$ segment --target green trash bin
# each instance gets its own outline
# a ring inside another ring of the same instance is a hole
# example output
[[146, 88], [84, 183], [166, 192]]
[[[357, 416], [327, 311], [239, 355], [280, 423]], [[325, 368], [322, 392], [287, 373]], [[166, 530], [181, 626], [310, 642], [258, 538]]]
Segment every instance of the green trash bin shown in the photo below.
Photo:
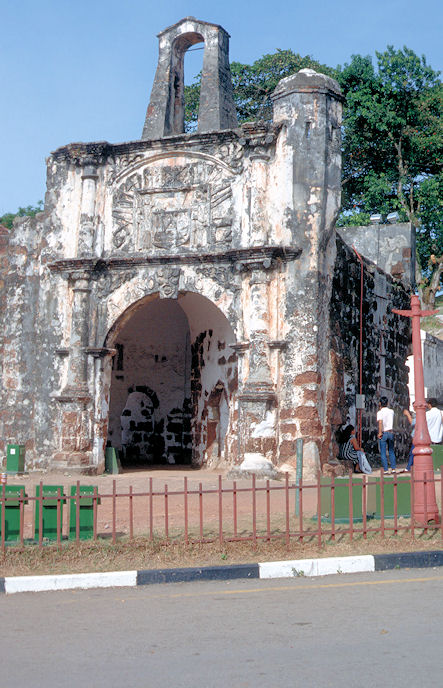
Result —
[[[335, 523], [348, 523], [350, 519], [349, 512], [349, 477], [336, 477], [334, 484], [334, 503]], [[332, 508], [332, 496], [331, 479], [326, 477], [321, 477], [321, 518], [327, 522], [331, 522]], [[353, 521], [361, 522], [363, 520], [362, 513], [362, 503], [363, 497], [362, 480], [353, 477], [352, 496], [352, 503]], [[376, 510], [375, 493], [375, 486], [368, 481], [366, 491], [366, 514], [368, 518], [372, 518]]]
[[8, 444], [6, 454], [7, 454], [6, 459], [6, 472], [15, 474], [24, 472], [25, 454], [25, 446], [16, 444]]
[[[5, 508], [5, 541], [18, 541], [20, 538], [20, 497], [24, 497], [24, 504], [28, 503], [24, 485], [5, 485], [5, 495], [6, 499]], [[3, 519], [2, 511], [3, 509], [3, 501], [0, 504], [0, 529]], [[3, 497], [3, 486], [0, 486], [0, 497]]]
[[[62, 534], [63, 514], [63, 504], [66, 503], [63, 486], [61, 485], [42, 485], [42, 495], [44, 499], [42, 501], [42, 538], [53, 540], [57, 540], [57, 504], [58, 500], [57, 496], [59, 490], [60, 498], [60, 538]], [[34, 539], [39, 539], [40, 519], [40, 501], [36, 499], [35, 504], [34, 535]], [[36, 497], [40, 497], [40, 485], [36, 485]]]
[[[79, 490], [79, 538], [84, 540], [93, 538], [93, 504], [94, 500], [93, 495], [95, 486], [80, 485]], [[72, 499], [70, 499], [70, 516], [69, 539], [76, 539], [77, 535], [76, 523], [77, 505], [77, 499], [75, 498], [77, 494], [77, 486], [72, 484], [70, 492]], [[100, 504], [100, 499], [97, 499], [97, 504]]]

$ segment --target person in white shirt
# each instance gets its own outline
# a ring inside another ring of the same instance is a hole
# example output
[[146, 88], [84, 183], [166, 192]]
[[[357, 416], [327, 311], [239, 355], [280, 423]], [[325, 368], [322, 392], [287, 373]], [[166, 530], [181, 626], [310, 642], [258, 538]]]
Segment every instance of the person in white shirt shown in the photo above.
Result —
[[382, 464], [384, 471], [388, 471], [387, 452], [388, 451], [391, 468], [390, 467], [389, 472], [396, 472], [396, 459], [394, 451], [394, 436], [393, 431], [394, 411], [388, 407], [388, 401], [387, 397], [383, 396], [380, 398], [379, 409], [377, 413], [378, 435], [381, 459]]
[[428, 410], [426, 412], [426, 418], [428, 429], [432, 444], [440, 444], [443, 440], [443, 419], [442, 412], [437, 407], [437, 400], [434, 398], [429, 398], [427, 401]]

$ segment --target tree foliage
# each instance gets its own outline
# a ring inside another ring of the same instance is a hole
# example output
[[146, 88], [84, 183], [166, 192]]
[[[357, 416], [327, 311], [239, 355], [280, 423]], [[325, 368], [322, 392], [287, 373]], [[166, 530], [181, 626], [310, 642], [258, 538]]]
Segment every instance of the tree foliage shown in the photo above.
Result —
[[19, 207], [18, 211], [14, 213], [7, 213], [0, 217], [0, 224], [9, 229], [12, 229], [13, 225], [13, 222], [16, 217], [20, 217], [27, 216], [34, 217], [35, 215], [43, 210], [43, 201], [39, 200], [36, 206], [29, 205], [25, 207]]
[[384, 215], [397, 210], [401, 220], [412, 222], [417, 234], [417, 254], [420, 270], [419, 288], [423, 301], [431, 305], [442, 276], [442, 245], [443, 241], [441, 181], [443, 132], [441, 116], [443, 108], [443, 89], [438, 73], [406, 46], [401, 51], [389, 46], [384, 53], [376, 52], [377, 63], [375, 67], [370, 57], [353, 56], [350, 63], [338, 69], [337, 77], [346, 97], [343, 126], [343, 159], [342, 224], [352, 224], [352, 218], [377, 212]]
[[[335, 77], [335, 70], [314, 60], [311, 56], [301, 56], [290, 50], [278, 50], [273, 54], [268, 54], [263, 56], [251, 65], [234, 62], [230, 64], [233, 85], [234, 97], [239, 123], [261, 119], [268, 120], [272, 119], [272, 107], [270, 97], [280, 80], [304, 68], [311, 68], [317, 71]], [[187, 131], [193, 131], [196, 127], [198, 115], [198, 107], [200, 91], [201, 73], [195, 77], [193, 84], [185, 87], [185, 118]]]
[[[272, 118], [272, 110], [270, 96], [280, 80], [305, 67], [310, 67], [337, 79], [346, 98], [343, 126], [343, 151], [342, 214], [338, 224], [345, 225], [369, 224], [370, 215], [376, 212], [385, 215], [396, 210], [401, 220], [411, 222], [416, 229], [420, 279], [419, 288], [424, 301], [430, 303], [441, 280], [443, 267], [442, 182], [442, 130], [443, 90], [438, 73], [427, 64], [424, 56], [420, 57], [406, 47], [399, 51], [390, 46], [383, 52], [377, 52], [375, 65], [369, 56], [353, 55], [349, 64], [334, 69], [319, 63], [309, 56], [302, 57], [289, 50], [278, 50], [275, 54], [265, 55], [250, 66], [235, 62], [231, 64], [235, 100], [239, 122]], [[189, 130], [193, 130], [197, 123], [200, 80], [199, 74], [193, 85], [185, 89], [186, 115]]]

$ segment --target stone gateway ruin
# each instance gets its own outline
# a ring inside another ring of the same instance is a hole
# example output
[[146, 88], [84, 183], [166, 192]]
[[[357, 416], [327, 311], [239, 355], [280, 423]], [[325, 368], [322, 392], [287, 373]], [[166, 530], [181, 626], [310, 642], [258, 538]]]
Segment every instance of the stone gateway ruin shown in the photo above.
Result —
[[[124, 465], [187, 464], [194, 466], [264, 466], [296, 463], [296, 438], [304, 438], [305, 474], [315, 473], [334, 451], [334, 428], [355, 415], [355, 394], [359, 392], [360, 261], [334, 230], [340, 206], [342, 96], [335, 80], [306, 68], [280, 82], [273, 95], [273, 121], [238, 124], [232, 94], [226, 31], [222, 27], [189, 17], [159, 33], [159, 61], [141, 139], [126, 143], [74, 143], [58, 149], [48, 158], [45, 209], [35, 218], [20, 219], [6, 240], [2, 235], [1, 264], [3, 322], [0, 343], [2, 358], [1, 449], [9, 442], [26, 444], [27, 467], [46, 467], [102, 473], [106, 445], [120, 449]], [[407, 305], [407, 293], [402, 283], [365, 261], [364, 326], [364, 441], [374, 441], [377, 394], [382, 391], [404, 407], [408, 401], [406, 360], [410, 328], [389, 310]], [[205, 44], [197, 132], [184, 134], [184, 53], [195, 43]]]

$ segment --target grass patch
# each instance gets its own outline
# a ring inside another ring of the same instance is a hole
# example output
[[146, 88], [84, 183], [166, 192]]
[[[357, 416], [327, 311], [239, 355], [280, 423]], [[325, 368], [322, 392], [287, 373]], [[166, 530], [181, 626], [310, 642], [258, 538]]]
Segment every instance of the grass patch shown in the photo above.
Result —
[[186, 545], [179, 542], [166, 543], [158, 539], [150, 540], [145, 537], [137, 537], [131, 541], [122, 539], [114, 545], [108, 541], [99, 539], [95, 542], [82, 542], [78, 544], [66, 540], [59, 549], [52, 543], [40, 548], [35, 545], [27, 545], [21, 550], [17, 547], [8, 547], [4, 555], [0, 555], [0, 576], [13, 576], [55, 574], [206, 566], [298, 559], [414, 551], [443, 550], [443, 544], [439, 530], [427, 530], [429, 532], [417, 531], [414, 540], [406, 530], [394, 535], [388, 532], [384, 539], [378, 534], [368, 533], [366, 540], [362, 534], [356, 534], [351, 542], [347, 534], [338, 532], [334, 541], [329, 537], [324, 538], [320, 547], [315, 534], [308, 535], [302, 544], [292, 537], [287, 548], [284, 538], [268, 542], [258, 541], [256, 545], [251, 542], [238, 542], [195, 544]]

